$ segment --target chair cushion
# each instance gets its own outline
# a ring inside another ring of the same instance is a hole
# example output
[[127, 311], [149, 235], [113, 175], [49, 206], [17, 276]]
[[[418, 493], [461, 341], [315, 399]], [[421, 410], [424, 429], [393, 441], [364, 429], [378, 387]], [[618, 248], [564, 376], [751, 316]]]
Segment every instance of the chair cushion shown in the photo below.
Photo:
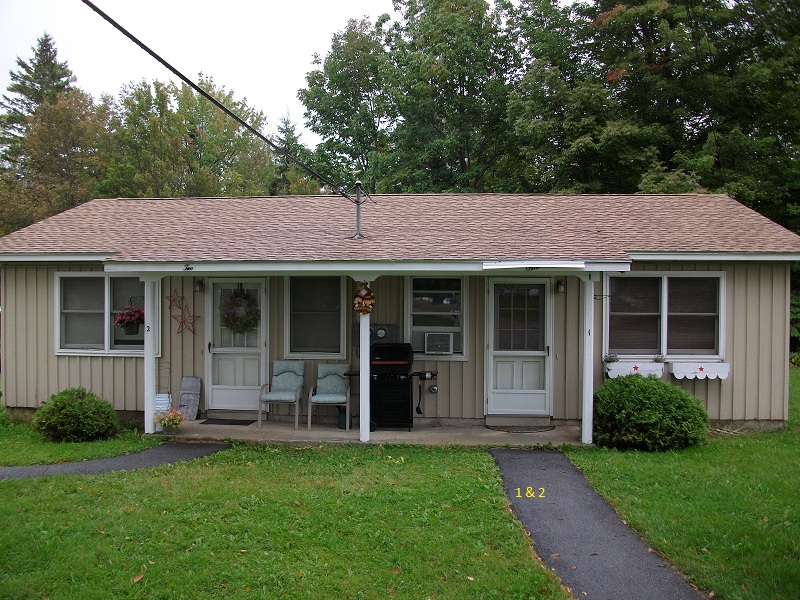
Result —
[[261, 395], [261, 402], [289, 402], [293, 403], [298, 399], [294, 391], [274, 391]]
[[302, 377], [304, 374], [305, 362], [301, 360], [276, 360], [273, 364], [273, 375], [278, 375], [283, 373], [292, 372]]
[[295, 373], [291, 372], [287, 372], [278, 375], [274, 375], [271, 383], [270, 390], [272, 392], [289, 392], [293, 393], [303, 384], [303, 378]]
[[344, 394], [316, 394], [311, 397], [311, 402], [317, 404], [345, 404], [347, 401], [347, 396]]
[[344, 395], [350, 386], [350, 379], [343, 374], [350, 368], [345, 364], [320, 364], [318, 367], [318, 375], [316, 388], [317, 395], [334, 394]]

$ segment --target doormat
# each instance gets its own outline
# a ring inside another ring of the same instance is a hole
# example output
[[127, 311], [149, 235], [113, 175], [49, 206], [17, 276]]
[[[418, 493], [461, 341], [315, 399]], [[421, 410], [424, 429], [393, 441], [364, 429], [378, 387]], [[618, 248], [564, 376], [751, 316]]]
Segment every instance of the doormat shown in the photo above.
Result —
[[255, 422], [255, 420], [249, 420], [227, 419], [215, 419], [207, 419], [201, 422], [201, 424], [214, 425], [227, 425], [244, 426], [248, 426]]
[[486, 426], [486, 428], [495, 431], [514, 433], [536, 433], [554, 430], [555, 426]]

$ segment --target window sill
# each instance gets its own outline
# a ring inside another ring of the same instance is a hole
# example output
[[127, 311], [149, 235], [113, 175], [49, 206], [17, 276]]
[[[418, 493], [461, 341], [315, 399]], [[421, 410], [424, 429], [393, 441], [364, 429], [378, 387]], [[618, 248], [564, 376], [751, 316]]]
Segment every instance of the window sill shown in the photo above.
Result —
[[663, 362], [640, 361], [626, 360], [618, 360], [620, 361], [606, 363], [605, 369], [609, 378], [614, 378], [627, 375], [638, 374], [645, 376], [653, 375], [659, 378], [663, 376], [664, 366]]
[[688, 361], [686, 362], [671, 362], [669, 366], [669, 371], [676, 379], [726, 379], [729, 375], [730, 367], [729, 363], [721, 362]]
[[134, 350], [113, 350], [107, 351], [101, 350], [79, 349], [60, 349], [55, 352], [55, 356], [85, 356], [108, 357], [144, 357], [144, 349]]

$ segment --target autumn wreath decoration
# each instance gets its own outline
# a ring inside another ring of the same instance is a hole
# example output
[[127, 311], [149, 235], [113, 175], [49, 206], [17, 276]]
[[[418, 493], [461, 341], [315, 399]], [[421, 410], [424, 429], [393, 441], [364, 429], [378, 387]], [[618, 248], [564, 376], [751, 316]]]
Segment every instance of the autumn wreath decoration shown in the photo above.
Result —
[[220, 308], [221, 316], [221, 324], [229, 330], [235, 333], [246, 333], [256, 328], [260, 322], [261, 312], [258, 306], [258, 302], [252, 293], [241, 290], [237, 290], [232, 293], [227, 300], [223, 302]]

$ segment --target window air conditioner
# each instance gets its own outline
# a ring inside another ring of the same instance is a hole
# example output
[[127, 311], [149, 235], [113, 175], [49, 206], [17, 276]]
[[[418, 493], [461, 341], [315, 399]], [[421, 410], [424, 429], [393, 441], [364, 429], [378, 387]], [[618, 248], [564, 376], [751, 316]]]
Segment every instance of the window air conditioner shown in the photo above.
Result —
[[425, 354], [433, 354], [446, 355], [453, 354], [453, 334], [449, 332], [437, 332], [433, 333], [425, 333]]

